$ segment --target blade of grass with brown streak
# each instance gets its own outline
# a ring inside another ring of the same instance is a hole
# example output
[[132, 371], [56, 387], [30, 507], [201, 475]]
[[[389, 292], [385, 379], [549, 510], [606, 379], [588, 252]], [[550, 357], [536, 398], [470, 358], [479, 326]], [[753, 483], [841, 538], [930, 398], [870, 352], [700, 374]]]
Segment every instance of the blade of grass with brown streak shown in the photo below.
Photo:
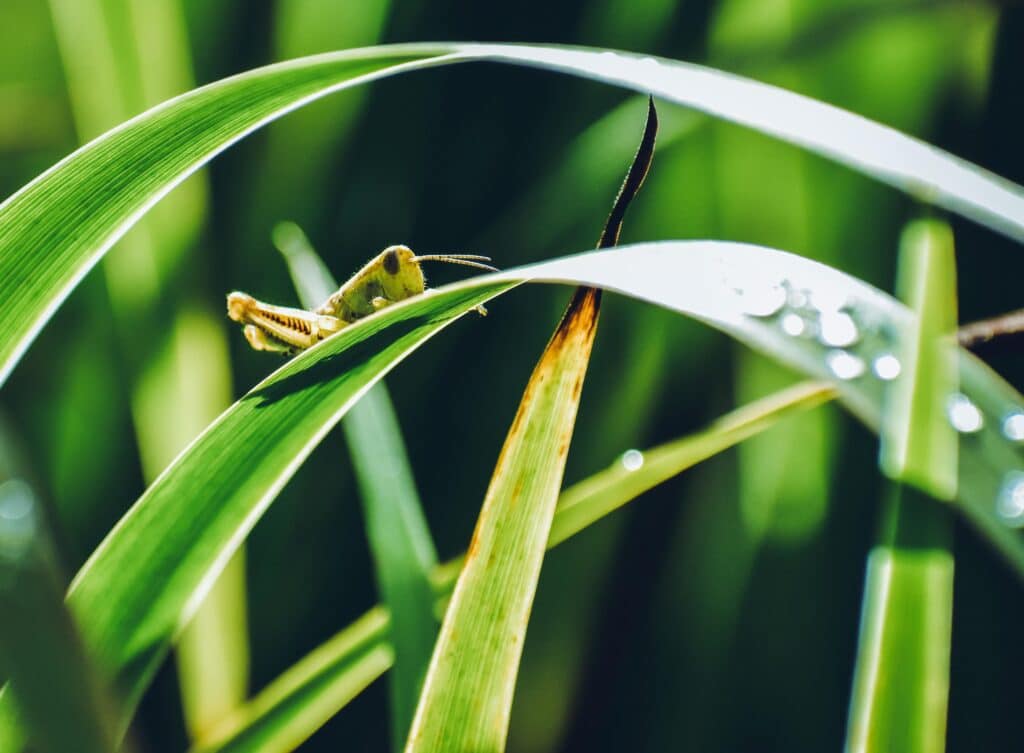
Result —
[[[578, 288], [531, 376], [497, 462], [463, 568], [444, 619], [406, 745], [407, 753], [454, 750], [504, 751], [516, 677], [533, 600], [550, 531], [599, 316], [601, 293], [597, 288]], [[644, 135], [597, 244], [604, 249], [617, 244], [625, 213], [647, 174], [653, 156], [658, 118], [651, 98]]]
[[598, 318], [600, 295], [595, 289], [584, 288], [575, 295], [531, 377], [497, 463], [466, 558], [466, 564], [456, 586], [433, 655], [407, 744], [406, 753], [449, 750], [504, 751], [516, 675], [527, 624], [564, 468]]

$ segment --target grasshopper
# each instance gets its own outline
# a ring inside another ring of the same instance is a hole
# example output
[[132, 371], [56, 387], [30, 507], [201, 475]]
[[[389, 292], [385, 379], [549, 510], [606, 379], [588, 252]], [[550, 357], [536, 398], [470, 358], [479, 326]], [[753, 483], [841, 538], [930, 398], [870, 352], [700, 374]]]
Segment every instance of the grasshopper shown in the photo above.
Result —
[[[395, 245], [387, 248], [367, 263], [320, 306], [312, 311], [266, 304], [243, 292], [231, 292], [227, 298], [227, 310], [229, 318], [244, 325], [244, 334], [251, 347], [257, 350], [292, 355], [313, 345], [350, 324], [391, 304], [425, 292], [426, 284], [420, 264], [426, 261], [437, 261], [468, 266], [490, 271], [499, 271], [485, 262], [490, 261], [488, 257], [469, 254], [442, 254], [417, 256], [405, 245]], [[481, 314], [486, 313], [481, 306], [476, 308]]]

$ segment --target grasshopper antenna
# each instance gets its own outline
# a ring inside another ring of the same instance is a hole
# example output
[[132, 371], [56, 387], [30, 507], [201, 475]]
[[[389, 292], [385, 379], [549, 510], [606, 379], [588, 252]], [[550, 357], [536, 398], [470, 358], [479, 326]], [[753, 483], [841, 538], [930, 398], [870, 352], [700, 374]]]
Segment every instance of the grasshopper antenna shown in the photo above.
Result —
[[430, 261], [436, 261], [467, 266], [480, 269], [487, 271], [498, 272], [499, 269], [491, 265], [483, 263], [491, 261], [490, 257], [472, 254], [433, 254], [431, 255], [419, 255], [412, 257], [411, 261], [415, 262]]

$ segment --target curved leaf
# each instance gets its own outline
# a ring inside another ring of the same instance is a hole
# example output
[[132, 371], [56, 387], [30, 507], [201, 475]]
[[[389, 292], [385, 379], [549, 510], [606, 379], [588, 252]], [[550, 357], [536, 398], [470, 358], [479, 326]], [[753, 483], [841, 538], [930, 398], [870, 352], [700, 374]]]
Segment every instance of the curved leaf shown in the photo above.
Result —
[[[129, 707], [136, 701], [171, 642], [221, 568], [308, 453], [359, 397], [406, 355], [462, 313], [526, 279], [608, 288], [695, 317], [811, 376], [835, 381], [841, 402], [875, 429], [892, 385], [877, 359], [891, 356], [902, 333], [913, 320], [911, 313], [888, 295], [835, 269], [785, 252], [739, 243], [693, 241], [639, 244], [612, 251], [594, 251], [464, 281], [390, 307], [351, 326], [289, 362], [229, 409], [161, 475], [104, 541], [76, 578], [68, 598], [86, 641], [108, 671], [118, 672]], [[960, 359], [960, 391], [977, 409], [981, 420], [961, 444], [958, 501], [971, 520], [1024, 572], [1024, 547], [1016, 527], [1024, 525], [1022, 447], [1013, 430], [1004, 436], [1004, 420], [1024, 414], [1024, 398], [971, 355], [951, 349]], [[4, 742], [18, 739], [8, 697], [0, 698], [0, 750], [16, 749]], [[1005, 425], [1018, 428], [1022, 418]]]
[[453, 43], [449, 44], [387, 46], [314, 56], [261, 68], [202, 87], [163, 104], [105, 134], [63, 160], [0, 205], [0, 332], [0, 383], [4, 381], [33, 338], [83, 276], [148, 208], [223, 149], [262, 125], [302, 105], [334, 91], [396, 73], [449, 63], [479, 61], [512, 63], [568, 72], [654, 94], [790, 141], [1024, 241], [1024, 189], [978, 167], [880, 124], [794, 93], [697, 65], [624, 53], [581, 48]]
[[84, 275], [144, 212], [212, 157], [259, 126], [304, 103], [338, 89], [394, 72], [439, 62], [441, 50], [360, 51], [315, 57], [260, 69], [196, 89], [156, 107], [97, 138], [48, 170], [0, 205], [0, 296], [6, 303], [0, 310], [0, 382], [4, 381], [32, 339]]
[[[451, 750], [504, 751], [523, 646], [576, 422], [576, 417], [598, 325], [602, 296], [599, 288], [578, 287], [531, 374], [497, 460], [467, 553], [436, 642], [404, 750], [410, 753]], [[659, 122], [653, 98], [648, 98], [647, 118], [641, 140], [597, 243], [598, 249], [617, 246], [627, 210], [643, 184], [652, 163]]]

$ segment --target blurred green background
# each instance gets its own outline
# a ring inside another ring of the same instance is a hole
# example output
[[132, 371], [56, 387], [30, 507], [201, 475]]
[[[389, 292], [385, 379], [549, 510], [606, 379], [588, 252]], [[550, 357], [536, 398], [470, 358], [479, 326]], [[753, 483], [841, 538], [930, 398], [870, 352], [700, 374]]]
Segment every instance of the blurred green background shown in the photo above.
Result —
[[[605, 86], [543, 72], [476, 65], [421, 72], [335, 95], [248, 137], [168, 197], [78, 289], [37, 341], [0, 395], [0, 468], [28, 477], [49, 503], [64, 571], [70, 576], [168, 460], [227, 404], [280, 364], [276, 357], [253, 352], [223, 315], [224, 294], [236, 288], [284, 305], [298, 303], [270, 231], [279, 220], [296, 220], [341, 280], [386, 245], [404, 242], [421, 253], [484, 252], [504, 268], [592, 247], [642, 130], [645, 101]], [[835, 407], [795, 418], [678, 478], [552, 552], [545, 562], [513, 711], [509, 749], [520, 752], [630, 750], [836, 750], [844, 736], [866, 555], [875, 537], [879, 491], [875, 438]], [[423, 40], [537, 41], [606, 46], [701, 62], [807, 94], [911, 133], [1023, 183], [1024, 9], [1013, 4], [941, 0], [597, 0], [510, 4], [400, 0], [5, 0], [0, 6], [0, 194], [5, 197], [82, 142], [175, 93], [268, 62], [344, 47]], [[897, 193], [785, 144], [662, 103], [662, 130], [651, 176], [629, 215], [622, 241], [714, 237], [772, 245], [816, 258], [891, 290], [900, 227], [925, 211]], [[565, 289], [536, 285], [495, 301], [487, 318], [468, 317], [403, 364], [388, 380], [428, 518], [442, 559], [464, 550], [498, 451], [528, 375], [568, 295]], [[238, 569], [248, 582], [249, 689], [256, 690], [378, 600], [351, 467], [337, 431], [314, 453], [254, 530]], [[569, 483], [606, 466], [629, 447], [643, 448], [692, 431], [733, 406], [785, 385], [792, 377], [712, 331], [633, 301], [608, 296], [565, 480]], [[1024, 608], [1019, 582], [967, 527], [958, 523], [948, 750], [1008, 749], [1015, 742]], [[955, 221], [963, 321], [1019, 307], [1023, 264], [1010, 241]], [[383, 750], [388, 746], [387, 692], [379, 682], [306, 743], [301, 750]], [[169, 661], [144, 701], [132, 734], [140, 751], [181, 751], [187, 744], [175, 663]], [[1019, 388], [1024, 384], [1024, 357], [994, 352], [990, 361]], [[434, 285], [463, 276], [464, 269], [428, 269]]]

